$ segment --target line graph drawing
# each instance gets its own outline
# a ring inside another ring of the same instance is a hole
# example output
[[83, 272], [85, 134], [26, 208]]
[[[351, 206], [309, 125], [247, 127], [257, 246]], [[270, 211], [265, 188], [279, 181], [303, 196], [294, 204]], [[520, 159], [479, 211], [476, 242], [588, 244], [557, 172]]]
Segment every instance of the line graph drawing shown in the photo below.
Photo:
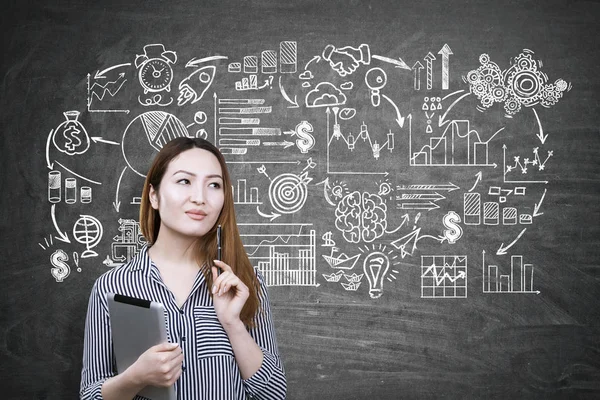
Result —
[[253, 265], [263, 273], [267, 286], [319, 286], [316, 282], [316, 234], [310, 223], [267, 223], [263, 224], [249, 223], [238, 224], [243, 244]]
[[522, 163], [519, 155], [513, 157], [514, 165], [507, 164], [507, 147], [505, 143], [503, 146], [503, 183], [510, 183], [522, 184], [531, 183], [539, 183], [548, 184], [547, 180], [524, 179], [522, 180], [507, 179], [507, 175], [520, 168], [522, 176], [528, 173], [527, 165], [537, 166], [538, 171], [542, 171], [545, 170], [545, 165], [549, 158], [553, 156], [553, 151], [549, 151], [544, 161], [542, 162], [539, 156], [539, 148], [533, 148], [534, 159], [530, 161], [528, 158], [524, 158]]
[[[365, 175], [386, 175], [387, 177], [388, 172], [369, 171], [343, 171], [335, 170], [330, 166], [333, 163], [331, 155], [333, 151], [332, 147], [339, 148], [344, 148], [352, 152], [358, 145], [362, 144], [369, 147], [375, 160], [379, 160], [383, 149], [388, 149], [391, 154], [395, 146], [395, 134], [391, 129], [386, 133], [387, 141], [381, 144], [371, 139], [368, 127], [364, 122], [361, 124], [359, 133], [355, 136], [350, 132], [346, 135], [342, 134], [341, 126], [338, 122], [338, 114], [341, 113], [339, 107], [334, 107], [326, 109], [327, 123], [327, 174], [334, 174]], [[334, 115], [333, 133], [330, 133], [330, 125], [331, 127], [330, 116], [332, 111]], [[341, 146], [335, 144], [338, 142], [344, 144]]]
[[467, 298], [467, 255], [421, 255], [421, 298]]
[[[470, 128], [470, 120], [452, 120], [445, 128], [443, 132], [440, 136], [429, 138], [429, 143], [423, 146], [417, 151], [410, 155], [410, 166], [436, 166], [440, 167], [465, 166], [496, 167], [496, 163], [489, 163], [489, 142], [495, 136], [497, 132], [488, 139], [484, 141], [476, 130]], [[412, 131], [410, 129], [409, 140], [412, 141]]]

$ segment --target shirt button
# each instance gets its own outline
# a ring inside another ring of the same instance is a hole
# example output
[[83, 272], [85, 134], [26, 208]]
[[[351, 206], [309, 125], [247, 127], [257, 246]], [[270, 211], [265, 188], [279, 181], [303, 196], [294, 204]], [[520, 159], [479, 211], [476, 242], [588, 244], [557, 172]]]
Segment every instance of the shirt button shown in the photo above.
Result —
[[185, 336], [181, 337], [181, 341], [183, 342], [187, 339], [184, 337]]
[[182, 371], [185, 371], [186, 369], [186, 367], [184, 366], [182, 366]]
[[184, 314], [184, 310], [180, 309], [179, 312], [179, 313], [183, 315]]

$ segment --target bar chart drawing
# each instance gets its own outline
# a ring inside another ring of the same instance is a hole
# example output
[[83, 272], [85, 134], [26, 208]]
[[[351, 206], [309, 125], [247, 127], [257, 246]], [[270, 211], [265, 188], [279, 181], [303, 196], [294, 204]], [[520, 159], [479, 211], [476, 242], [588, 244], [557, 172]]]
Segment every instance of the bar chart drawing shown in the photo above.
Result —
[[507, 274], [501, 274], [499, 265], [486, 265], [485, 256], [485, 249], [482, 253], [483, 293], [510, 293], [533, 294], [540, 294], [540, 290], [534, 290], [534, 268], [533, 264], [525, 264], [522, 255], [511, 255], [510, 272]]
[[423, 255], [421, 258], [421, 298], [467, 298], [467, 255]]
[[316, 234], [311, 224], [295, 223], [268, 223], [262, 224], [238, 223], [241, 238], [250, 260], [254, 267], [261, 271], [267, 286], [317, 286], [316, 281]]
[[412, 152], [412, 125], [409, 131], [409, 140], [411, 144], [410, 157], [410, 166], [466, 166], [495, 167], [497, 164], [489, 162], [489, 142], [498, 132], [493, 135], [487, 141], [483, 141], [477, 131], [470, 128], [470, 120], [452, 120], [445, 128], [441, 136], [429, 138], [429, 143], [421, 147], [419, 151]]
[[485, 202], [481, 202], [481, 194], [477, 192], [470, 192], [463, 195], [463, 203], [464, 207], [463, 220], [465, 225], [479, 225], [482, 223], [489, 226], [498, 225], [514, 225], [519, 224], [526, 225], [532, 223], [532, 215], [528, 213], [519, 213], [516, 207], [506, 206], [500, 208], [500, 202], [493, 201]]
[[247, 179], [237, 179], [236, 186], [232, 185], [232, 189], [234, 201], [234, 204], [259, 205], [263, 203], [259, 199], [259, 191], [258, 187], [247, 187]]

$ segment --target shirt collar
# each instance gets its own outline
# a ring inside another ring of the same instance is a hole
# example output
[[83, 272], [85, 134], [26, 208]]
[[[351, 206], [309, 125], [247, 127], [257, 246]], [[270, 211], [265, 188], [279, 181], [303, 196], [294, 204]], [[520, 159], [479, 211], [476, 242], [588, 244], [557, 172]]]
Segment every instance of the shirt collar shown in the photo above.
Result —
[[130, 271], [142, 271], [147, 273], [150, 269], [151, 264], [151, 260], [148, 254], [148, 245], [144, 245], [138, 254], [132, 259], [130, 267]]

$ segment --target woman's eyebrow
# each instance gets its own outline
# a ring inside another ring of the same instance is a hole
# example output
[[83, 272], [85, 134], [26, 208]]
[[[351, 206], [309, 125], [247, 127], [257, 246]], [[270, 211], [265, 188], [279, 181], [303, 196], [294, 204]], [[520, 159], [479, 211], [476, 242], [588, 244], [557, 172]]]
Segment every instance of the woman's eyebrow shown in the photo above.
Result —
[[[194, 173], [184, 170], [178, 170], [173, 173], [173, 176], [179, 173], [182, 173], [190, 175], [195, 177], [198, 175]], [[218, 178], [222, 180], [223, 180], [223, 177], [219, 174], [211, 174], [204, 177], [207, 179], [209, 179]]]
[[194, 176], [195, 176], [197, 175], [193, 173], [185, 170], [178, 170], [173, 173], [173, 176], [179, 173], [182, 173]]

